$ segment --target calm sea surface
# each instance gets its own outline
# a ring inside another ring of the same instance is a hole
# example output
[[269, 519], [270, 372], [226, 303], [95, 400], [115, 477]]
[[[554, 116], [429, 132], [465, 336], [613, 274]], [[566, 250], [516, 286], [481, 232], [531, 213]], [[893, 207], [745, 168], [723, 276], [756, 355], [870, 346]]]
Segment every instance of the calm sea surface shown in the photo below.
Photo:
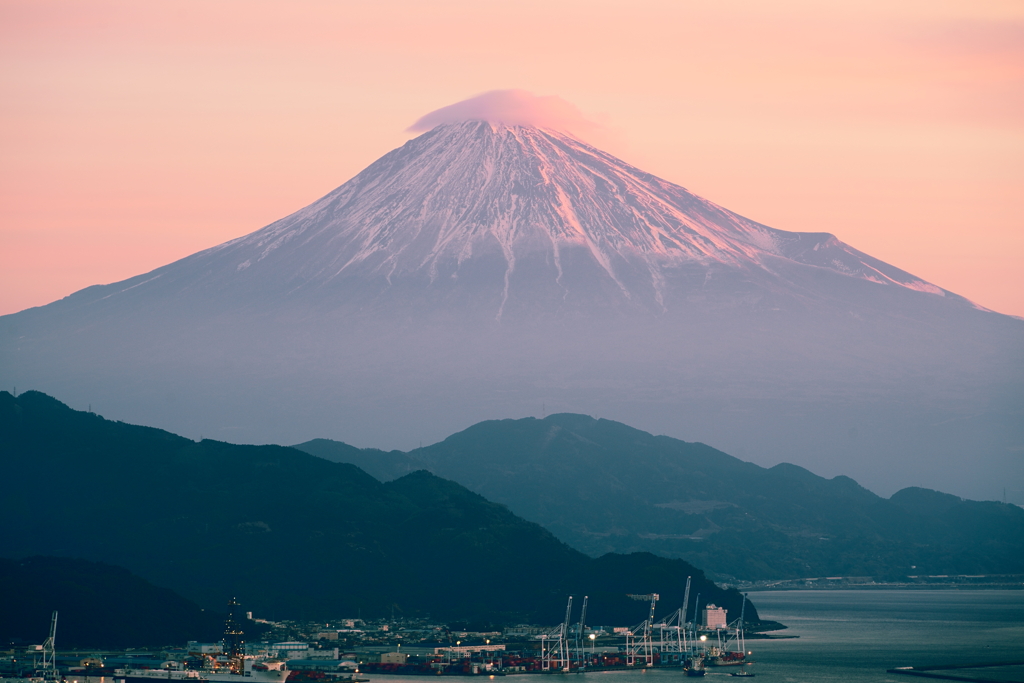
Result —
[[[795, 591], [750, 593], [750, 597], [763, 618], [779, 621], [789, 626], [784, 634], [801, 636], [793, 640], [747, 642], [756, 663], [748, 669], [771, 680], [802, 682], [863, 681], [889, 681], [901, 683], [928, 680], [884, 673], [894, 667], [1024, 660], [1024, 591]], [[1024, 666], [1015, 671], [979, 669], [964, 674], [999, 680], [1024, 681]]]
[[[911, 683], [928, 679], [887, 674], [886, 669], [902, 666], [1024, 660], [1024, 591], [886, 591], [794, 591], [749, 593], [762, 618], [780, 621], [790, 627], [781, 633], [800, 637], [792, 640], [749, 640], [747, 646], [755, 663], [744, 668], [765, 682], [822, 683]], [[590, 673], [570, 678], [595, 683], [682, 683], [687, 680], [678, 670], [641, 671]], [[995, 680], [1024, 682], [1024, 666], [1001, 670], [977, 669], [961, 673]], [[740, 679], [729, 677], [735, 666], [710, 670], [704, 680], [726, 682]], [[523, 675], [502, 679], [514, 683], [552, 682], [552, 676]], [[372, 675], [371, 683], [412, 683], [409, 677]]]

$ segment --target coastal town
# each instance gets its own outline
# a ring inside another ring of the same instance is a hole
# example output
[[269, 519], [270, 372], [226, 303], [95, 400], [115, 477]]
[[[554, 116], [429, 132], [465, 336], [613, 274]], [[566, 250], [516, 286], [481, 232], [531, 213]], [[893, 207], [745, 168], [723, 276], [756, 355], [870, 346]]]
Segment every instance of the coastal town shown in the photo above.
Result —
[[[585, 625], [585, 603], [578, 620], [571, 623], [572, 601], [570, 597], [565, 622], [555, 626], [520, 624], [497, 630], [477, 630], [420, 619], [395, 618], [374, 620], [349, 618], [328, 622], [272, 621], [233, 611], [226, 620], [223, 641], [197, 642], [155, 649], [118, 651], [66, 651], [57, 649], [57, 613], [53, 617], [50, 636], [43, 644], [10, 642], [0, 661], [0, 676], [18, 681], [82, 683], [99, 676], [129, 683], [155, 678], [195, 682], [229, 680], [224, 676], [238, 675], [260, 681], [264, 678], [297, 683], [320, 681], [360, 681], [370, 674], [445, 675], [501, 675], [674, 666], [687, 669], [747, 664], [742, 617], [729, 622], [727, 610], [709, 602], [700, 609], [697, 620], [687, 622], [681, 609], [661, 621], [648, 619], [635, 626]], [[243, 625], [259, 634], [258, 640], [246, 641]], [[637, 596], [651, 600], [651, 615], [657, 595]]]

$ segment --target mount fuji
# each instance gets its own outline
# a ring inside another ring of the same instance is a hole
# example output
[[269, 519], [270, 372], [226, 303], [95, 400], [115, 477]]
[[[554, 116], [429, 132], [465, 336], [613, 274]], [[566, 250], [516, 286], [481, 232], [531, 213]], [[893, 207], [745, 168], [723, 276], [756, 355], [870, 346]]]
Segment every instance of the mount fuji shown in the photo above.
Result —
[[998, 498], [1008, 482], [1024, 482], [1024, 321], [983, 309], [964, 298], [854, 249], [830, 234], [787, 232], [756, 223], [601, 151], [568, 133], [533, 125], [472, 118], [443, 123], [387, 154], [325, 197], [267, 227], [123, 282], [88, 288], [48, 305], [0, 318], [0, 374], [8, 384], [45, 391], [77, 406], [93, 405], [109, 417], [232, 441], [294, 443], [322, 436], [367, 446], [406, 448], [442, 438], [479, 420], [557, 412], [587, 413], [715, 447], [763, 465], [789, 461], [826, 476], [848, 474], [883, 495], [913, 484], [983, 499]]

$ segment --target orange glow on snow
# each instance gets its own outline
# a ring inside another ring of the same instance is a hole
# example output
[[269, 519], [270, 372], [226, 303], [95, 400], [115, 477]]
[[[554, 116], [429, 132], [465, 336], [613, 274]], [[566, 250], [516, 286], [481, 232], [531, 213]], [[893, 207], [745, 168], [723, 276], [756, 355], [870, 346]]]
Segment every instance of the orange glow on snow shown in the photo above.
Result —
[[1024, 5], [1015, 1], [852, 2], [646, 1], [480, 2], [476, 0], [269, 3], [238, 0], [141, 3], [130, 0], [7, 0], [0, 7], [0, 315], [46, 303], [89, 285], [123, 279], [262, 227], [322, 196], [407, 138], [409, 122], [480, 93], [515, 88], [559, 98], [560, 115], [601, 122], [600, 138], [575, 133], [617, 156], [752, 219], [785, 231], [829, 231], [861, 250], [997, 311], [1024, 315], [1024, 163], [1024, 102], [1018, 94], [1024, 74]]

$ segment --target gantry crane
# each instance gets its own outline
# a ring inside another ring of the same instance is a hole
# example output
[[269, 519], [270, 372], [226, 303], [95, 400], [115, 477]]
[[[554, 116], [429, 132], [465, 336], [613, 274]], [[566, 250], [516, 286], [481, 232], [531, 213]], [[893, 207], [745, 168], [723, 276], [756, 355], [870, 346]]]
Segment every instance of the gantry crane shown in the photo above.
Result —
[[630, 636], [634, 637], [642, 633], [639, 645], [634, 641], [630, 643], [631, 638], [627, 636], [627, 665], [633, 665], [638, 653], [642, 650], [646, 666], [653, 666], [654, 662], [651, 633], [653, 628], [655, 607], [660, 595], [653, 594], [628, 594], [629, 598], [640, 601], [650, 601], [650, 610], [648, 619], [637, 627], [632, 630]]

